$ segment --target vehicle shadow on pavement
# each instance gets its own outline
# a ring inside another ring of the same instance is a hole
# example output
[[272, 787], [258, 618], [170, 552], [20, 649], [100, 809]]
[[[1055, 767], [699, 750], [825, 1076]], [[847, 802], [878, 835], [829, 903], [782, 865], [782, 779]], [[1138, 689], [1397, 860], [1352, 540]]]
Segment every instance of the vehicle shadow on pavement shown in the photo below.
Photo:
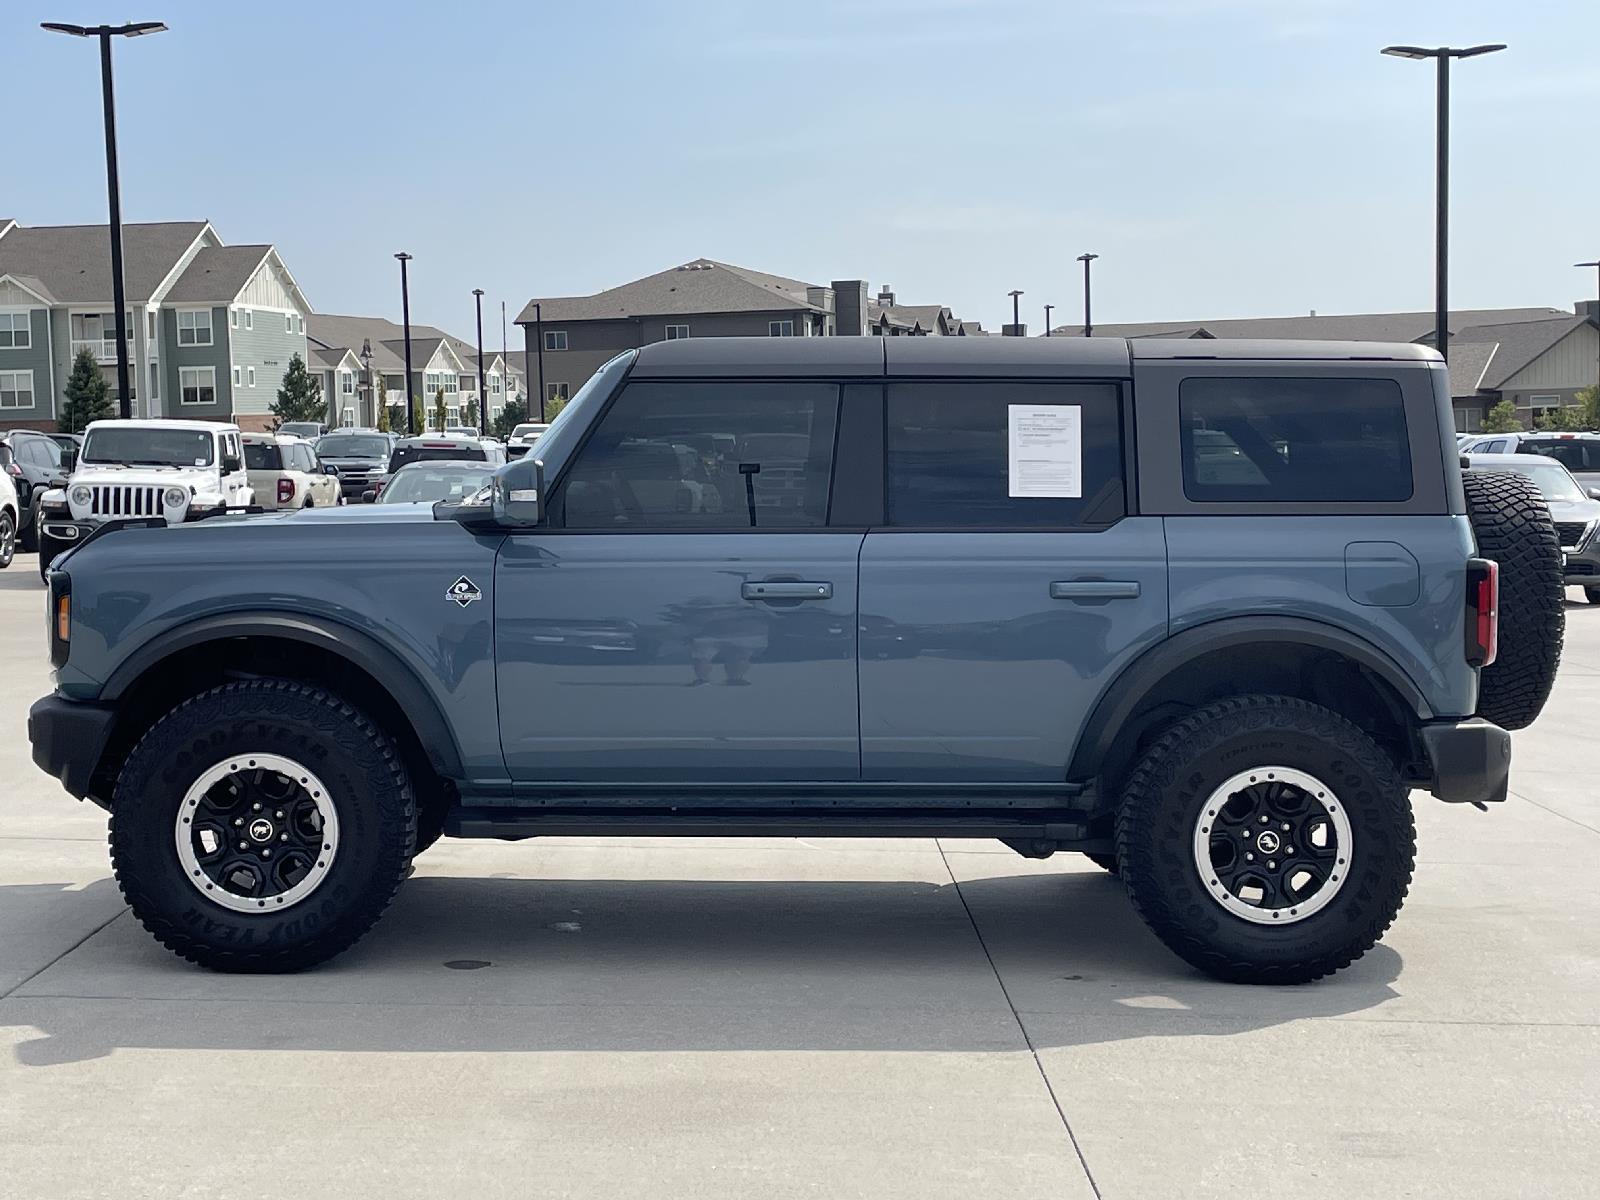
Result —
[[18, 554], [9, 568], [0, 571], [0, 591], [22, 591], [43, 593], [46, 587], [38, 572], [37, 563], [35, 556]]
[[1154, 1036], [1223, 1036], [1293, 1021], [1359, 1013], [1392, 998], [1402, 959], [1381, 944], [1348, 970], [1314, 985], [1255, 989], [1212, 981], [1170, 954], [1139, 922], [1117, 880], [1099, 873], [1004, 874], [955, 884], [908, 881], [551, 880], [425, 876], [410, 880], [380, 926], [353, 950], [316, 970], [288, 976], [214, 974], [183, 963], [154, 943], [127, 912], [11, 995], [0, 1008], [0, 1026], [31, 1026], [38, 1034], [14, 1045], [18, 1064], [47, 1066], [95, 1058], [123, 1048], [382, 1052], [840, 1050], [982, 1052], [1027, 1050], [1019, 1022], [1037, 1049]]

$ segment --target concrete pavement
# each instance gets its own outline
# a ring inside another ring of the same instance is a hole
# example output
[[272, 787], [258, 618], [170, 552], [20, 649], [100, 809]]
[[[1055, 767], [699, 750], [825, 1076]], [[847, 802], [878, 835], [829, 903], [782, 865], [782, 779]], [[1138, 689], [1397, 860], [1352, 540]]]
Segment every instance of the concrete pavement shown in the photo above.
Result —
[[1600, 997], [1600, 800], [1589, 785], [1587, 717], [1600, 703], [1600, 608], [1569, 606], [1568, 650], [1555, 699], [1537, 726], [1517, 735], [1512, 801], [1485, 815], [1416, 796], [1421, 854], [1411, 896], [1389, 938], [1350, 970], [1310, 987], [1253, 989], [1212, 983], [1170, 955], [1136, 920], [1117, 882], [1073, 855], [1034, 863], [986, 842], [652, 840], [442, 843], [422, 857], [391, 912], [354, 952], [303, 976], [208, 975], [166, 954], [127, 914], [107, 869], [102, 812], [71, 800], [29, 763], [22, 715], [47, 686], [41, 587], [30, 555], [0, 576], [0, 880], [0, 1197], [230, 1195], [765, 1197], [1583, 1196], [1600, 1194]]

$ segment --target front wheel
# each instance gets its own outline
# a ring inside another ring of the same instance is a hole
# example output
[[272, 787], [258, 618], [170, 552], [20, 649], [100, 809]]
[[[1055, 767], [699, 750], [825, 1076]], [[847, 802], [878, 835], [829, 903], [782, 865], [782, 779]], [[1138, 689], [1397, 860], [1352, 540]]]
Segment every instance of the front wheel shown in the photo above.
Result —
[[1390, 758], [1361, 730], [1330, 710], [1293, 697], [1249, 695], [1214, 702], [1171, 726], [1150, 748], [1129, 779], [1117, 818], [1117, 862], [1135, 908], [1166, 946], [1198, 968], [1226, 981], [1285, 984], [1312, 981], [1349, 965], [1374, 945], [1396, 916], [1409, 886], [1415, 855], [1415, 832], [1407, 791]]
[[327, 690], [289, 681], [259, 679], [222, 685], [189, 699], [160, 719], [138, 742], [121, 769], [113, 795], [110, 839], [114, 872], [124, 896], [141, 923], [169, 950], [200, 965], [224, 971], [281, 972], [312, 966], [350, 947], [379, 919], [408, 871], [416, 836], [416, 808], [411, 787], [394, 743], [370, 719]]
[[0, 568], [10, 567], [16, 551], [16, 517], [8, 510], [0, 510]]

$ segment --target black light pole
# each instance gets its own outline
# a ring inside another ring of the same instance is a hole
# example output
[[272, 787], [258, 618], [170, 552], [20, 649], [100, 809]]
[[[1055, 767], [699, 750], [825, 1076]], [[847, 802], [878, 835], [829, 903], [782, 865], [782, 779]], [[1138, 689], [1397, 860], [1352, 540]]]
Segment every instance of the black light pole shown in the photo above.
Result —
[[483, 356], [482, 312], [481, 305], [484, 289], [473, 289], [476, 305], [477, 335], [477, 363], [480, 427], [483, 436], [487, 437], [489, 430], [488, 403]]
[[1013, 301], [1013, 320], [1011, 331], [1011, 336], [1021, 336], [1021, 328], [1019, 299], [1021, 295], [1025, 293], [1021, 290], [1012, 290], [1009, 294]]
[[1087, 252], [1078, 256], [1077, 260], [1083, 264], [1084, 282], [1084, 309], [1083, 332], [1084, 337], [1092, 336], [1091, 275], [1091, 262], [1098, 258], [1098, 254]]
[[540, 417], [542, 423], [546, 420], [546, 392], [544, 362], [544, 341], [542, 327], [542, 309], [540, 303], [536, 302], [534, 306], [536, 318], [535, 323], [538, 378], [540, 401]]
[[409, 301], [407, 263], [413, 258], [408, 252], [399, 252], [394, 255], [399, 261], [401, 268], [403, 315], [405, 371], [406, 369], [404, 402], [405, 416], [405, 432], [408, 437], [412, 435], [412, 418], [413, 400], [411, 391], [412, 383], [412, 348], [409, 318]]
[[1045, 331], [1044, 336], [1048, 337], [1052, 336], [1051, 329], [1051, 313], [1054, 306], [1050, 304], [1044, 304], [1045, 322]]
[[1506, 49], [1505, 44], [1487, 44], [1464, 48], [1438, 47], [1433, 49], [1411, 46], [1390, 46], [1383, 49], [1382, 54], [1418, 60], [1434, 59], [1436, 63], [1436, 240], [1435, 283], [1435, 347], [1443, 357], [1448, 355], [1448, 190], [1449, 168], [1449, 65], [1451, 59], [1473, 57]]
[[[1600, 324], [1600, 260], [1592, 261], [1574, 264], [1578, 268], [1597, 268], [1597, 292], [1596, 307], [1591, 319]], [[1600, 386], [1600, 351], [1597, 351], [1597, 386]]]
[[370, 343], [370, 338], [364, 338], [362, 351], [359, 357], [363, 365], [364, 381], [364, 386], [372, 413], [372, 418], [374, 427], [378, 426], [378, 415], [376, 411], [376, 398], [371, 369], [372, 353]]
[[165, 31], [167, 27], [162, 22], [135, 22], [117, 26], [105, 25], [90, 27], [58, 23], [42, 23], [42, 29], [80, 37], [97, 37], [100, 43], [109, 211], [109, 232], [115, 313], [119, 399], [119, 414], [123, 420], [132, 416], [121, 220], [116, 140], [111, 38], [115, 36], [133, 37]]

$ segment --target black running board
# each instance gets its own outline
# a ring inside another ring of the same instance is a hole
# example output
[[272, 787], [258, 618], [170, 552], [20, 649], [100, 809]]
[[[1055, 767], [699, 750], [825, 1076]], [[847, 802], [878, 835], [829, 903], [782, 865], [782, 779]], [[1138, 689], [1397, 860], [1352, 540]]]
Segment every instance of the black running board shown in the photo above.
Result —
[[910, 813], [892, 810], [819, 810], [641, 809], [603, 811], [547, 808], [477, 807], [458, 806], [447, 814], [443, 832], [452, 837], [515, 839], [538, 837], [607, 836], [730, 837], [992, 838], [1013, 842], [1049, 844], [1052, 849], [1078, 848], [1089, 844], [1088, 823], [1078, 814], [1055, 812], [980, 812]]

